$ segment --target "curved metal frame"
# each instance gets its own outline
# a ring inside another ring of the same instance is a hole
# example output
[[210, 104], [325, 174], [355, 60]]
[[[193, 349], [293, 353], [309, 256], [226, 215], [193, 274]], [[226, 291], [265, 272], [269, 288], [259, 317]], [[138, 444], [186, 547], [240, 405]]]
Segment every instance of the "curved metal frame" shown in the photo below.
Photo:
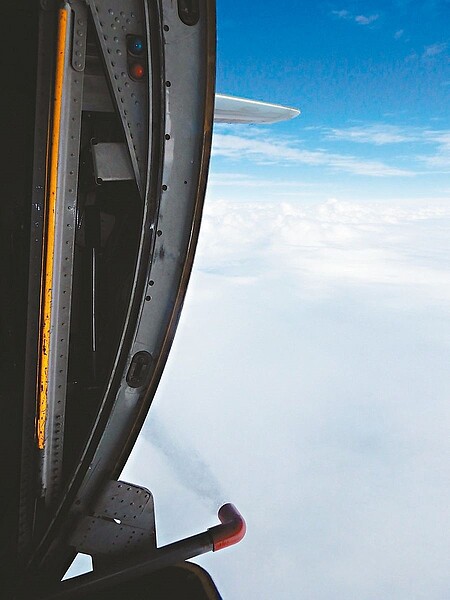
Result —
[[[179, 18], [175, 3], [160, 0], [156, 3], [144, 1], [146, 14], [149, 58], [152, 69], [152, 116], [151, 147], [145, 196], [145, 213], [129, 311], [107, 390], [83, 456], [56, 509], [53, 517], [32, 556], [28, 566], [31, 573], [62, 575], [73, 557], [73, 549], [67, 546], [67, 533], [87, 511], [104, 484], [119, 474], [135, 442], [156, 391], [174, 336], [191, 271], [200, 225], [210, 156], [214, 103], [215, 65], [215, 6], [213, 0], [200, 0], [200, 21], [194, 25], [186, 25]], [[127, 383], [126, 376], [134, 354], [147, 351], [153, 359], [148, 386], [134, 388]], [[189, 26], [189, 36], [184, 35]]]

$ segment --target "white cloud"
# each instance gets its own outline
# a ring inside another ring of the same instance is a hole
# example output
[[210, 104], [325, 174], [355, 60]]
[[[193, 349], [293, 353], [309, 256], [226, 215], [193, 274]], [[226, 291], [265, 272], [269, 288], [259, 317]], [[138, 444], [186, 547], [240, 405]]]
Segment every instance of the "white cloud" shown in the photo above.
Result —
[[441, 173], [450, 173], [450, 152], [449, 150], [446, 152], [441, 152], [437, 154], [430, 156], [424, 156], [420, 157], [421, 160], [428, 168]]
[[[366, 124], [368, 125], [355, 126], [344, 128], [335, 128], [324, 130], [325, 138], [332, 140], [369, 144], [373, 144], [378, 146], [403, 143], [414, 144], [415, 155], [410, 157], [433, 171], [440, 170], [448, 173], [450, 169], [450, 131], [415, 127], [403, 127], [386, 124]], [[424, 149], [433, 152], [428, 154], [423, 154]]]
[[326, 131], [326, 138], [331, 139], [364, 143], [368, 143], [380, 145], [416, 141], [421, 137], [422, 132], [411, 128], [407, 128], [386, 124], [370, 124], [362, 126], [355, 126], [344, 128], [333, 128]]
[[450, 130], [445, 130], [431, 129], [423, 127], [403, 126], [399, 126], [382, 123], [372, 123], [356, 126], [352, 126], [345, 128], [333, 128], [324, 130], [327, 138], [345, 141], [351, 141], [379, 145], [408, 142], [419, 142], [431, 144], [447, 145], [450, 144]]
[[[253, 176], [246, 174], [232, 172], [218, 173], [213, 172], [208, 179], [208, 186], [235, 187], [239, 187], [244, 189], [253, 188], [264, 188], [262, 189], [272, 188], [280, 185], [280, 182], [272, 179], [267, 179], [263, 177]], [[283, 187], [289, 187], [293, 188], [297, 191], [301, 188], [308, 190], [312, 187], [315, 187], [315, 184], [300, 183], [297, 181], [287, 181], [283, 180]]]
[[394, 39], [399, 40], [404, 34], [404, 30], [402, 29], [398, 30], [397, 30], [394, 35]]
[[[450, 201], [331, 201], [320, 203], [246, 203], [244, 194], [233, 201], [207, 201], [196, 265], [169, 363], [142, 435], [124, 477], [149, 487], [154, 492], [160, 544], [201, 531], [217, 523], [213, 505], [205, 501], [203, 473], [210, 473], [214, 502], [234, 501], [248, 522], [248, 534], [236, 548], [199, 559], [212, 572], [224, 597], [230, 600], [247, 598], [291, 600], [300, 594], [311, 600], [391, 599], [443, 600], [449, 588], [448, 553], [450, 546], [447, 462], [450, 451], [448, 431], [450, 424], [448, 359], [450, 332]], [[167, 450], [167, 438], [171, 436], [178, 451]], [[160, 423], [166, 431], [163, 445], [158, 437]], [[190, 470], [199, 470], [192, 478], [192, 491], [188, 491]]]
[[244, 158], [260, 162], [278, 163], [283, 162], [297, 163], [312, 166], [320, 166], [339, 171], [360, 175], [379, 177], [400, 177], [415, 175], [412, 171], [388, 165], [381, 161], [367, 160], [353, 156], [329, 152], [321, 150], [304, 150], [294, 146], [291, 142], [276, 140], [265, 135], [255, 134], [247, 136], [216, 132], [213, 139], [213, 155], [241, 160]]
[[420, 157], [423, 163], [427, 165], [429, 168], [439, 170], [446, 173], [450, 172], [450, 131], [442, 130], [437, 130], [433, 131], [426, 131], [425, 134], [429, 142], [434, 142], [437, 146], [437, 151], [432, 155], [425, 155]]
[[[403, 155], [408, 157], [409, 167], [401, 167], [389, 164], [384, 161], [365, 158], [356, 155], [339, 153], [328, 149], [305, 149], [289, 139], [273, 138], [262, 129], [245, 130], [241, 133], [235, 134], [233, 129], [229, 130], [225, 128], [217, 131], [214, 136], [213, 152], [215, 156], [241, 160], [245, 159], [262, 164], [296, 164], [314, 167], [324, 167], [330, 170], [372, 177], [401, 177], [440, 172], [448, 172], [450, 168], [450, 131], [445, 129], [431, 129], [424, 127], [400, 126], [383, 123], [369, 123], [365, 124], [336, 128], [321, 128], [322, 136], [325, 141], [348, 142], [378, 146], [397, 144], [409, 144]], [[254, 181], [253, 186], [260, 185]], [[231, 177], [229, 186], [233, 181]]]
[[442, 43], [436, 43], [425, 47], [422, 57], [424, 58], [428, 58], [436, 56], [440, 54], [446, 50], [448, 45], [448, 44], [444, 42]]
[[[298, 290], [325, 290], [351, 283], [359, 285], [375, 284], [392, 286], [394, 290], [401, 286], [414, 288], [416, 294], [425, 294], [440, 301], [443, 297], [450, 298], [450, 276], [446, 262], [442, 260], [442, 244], [446, 236], [450, 236], [450, 209], [442, 202], [431, 202], [431, 206], [409, 205], [369, 202], [361, 203], [330, 200], [309, 207], [295, 203], [247, 203], [223, 201], [207, 204], [203, 226], [203, 244], [208, 250], [199, 258], [198, 267], [208, 272], [214, 269], [230, 276], [243, 272], [244, 257], [253, 256], [253, 263], [246, 262], [245, 273], [249, 282], [264, 269], [269, 277], [268, 265], [277, 265], [282, 272], [289, 272], [292, 281], [298, 281]], [[442, 222], [438, 233], [431, 234], [437, 218]], [[435, 246], [429, 241], [434, 236]]]
[[362, 15], [356, 15], [355, 20], [358, 24], [363, 25], [368, 25], [374, 22], [374, 21], [378, 20], [379, 16], [380, 15], [377, 14], [368, 16]]
[[346, 19], [351, 18], [351, 13], [350, 15], [349, 11], [342, 9], [344, 10], [334, 10], [330, 13], [333, 15], [339, 18]]
[[379, 19], [379, 14], [369, 15], [355, 15], [347, 10], [343, 9], [341, 10], [335, 10], [331, 11], [331, 15], [339, 19], [350, 20], [360, 25], [368, 25]]
[[[239, 160], [247, 160], [260, 164], [306, 165], [312, 167], [323, 167], [331, 171], [371, 177], [409, 177], [421, 174], [447, 173], [450, 169], [450, 131], [445, 129], [431, 129], [423, 127], [399, 126], [382, 123], [368, 123], [368, 124], [337, 128], [321, 128], [322, 136], [325, 141], [340, 142], [349, 142], [379, 146], [398, 144], [409, 144], [403, 153], [403, 162], [407, 156], [409, 163], [407, 167], [393, 165], [384, 161], [366, 158], [357, 155], [340, 153], [329, 149], [305, 149], [291, 139], [273, 138], [262, 129], [243, 130], [241, 134], [235, 134], [233, 129], [217, 129], [213, 141], [213, 156]], [[263, 180], [258, 182], [253, 180], [252, 187], [263, 186]], [[234, 185], [236, 180], [230, 177], [227, 185]]]

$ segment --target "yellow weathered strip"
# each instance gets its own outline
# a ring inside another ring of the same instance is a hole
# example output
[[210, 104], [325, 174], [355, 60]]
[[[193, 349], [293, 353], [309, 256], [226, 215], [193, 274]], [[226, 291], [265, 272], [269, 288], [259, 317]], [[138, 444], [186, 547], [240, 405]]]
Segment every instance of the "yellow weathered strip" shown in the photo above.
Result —
[[41, 289], [41, 329], [38, 398], [37, 433], [38, 448], [43, 449], [45, 445], [45, 426], [47, 418], [48, 394], [48, 381], [52, 295], [52, 286], [54, 262], [55, 238], [55, 225], [59, 150], [64, 72], [65, 54], [68, 14], [66, 10], [60, 9], [58, 16], [58, 28], [53, 113], [51, 137], [51, 148], [49, 170], [48, 194], [46, 200], [46, 229], [44, 239], [44, 265]]

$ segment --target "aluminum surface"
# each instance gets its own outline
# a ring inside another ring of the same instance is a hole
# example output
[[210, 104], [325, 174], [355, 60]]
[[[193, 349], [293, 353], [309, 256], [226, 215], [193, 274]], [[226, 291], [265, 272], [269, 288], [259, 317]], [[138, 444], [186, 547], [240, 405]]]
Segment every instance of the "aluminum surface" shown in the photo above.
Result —
[[126, 144], [118, 143], [98, 143], [91, 146], [93, 159], [94, 173], [96, 179], [98, 183], [110, 181], [122, 181], [134, 179], [133, 169]]

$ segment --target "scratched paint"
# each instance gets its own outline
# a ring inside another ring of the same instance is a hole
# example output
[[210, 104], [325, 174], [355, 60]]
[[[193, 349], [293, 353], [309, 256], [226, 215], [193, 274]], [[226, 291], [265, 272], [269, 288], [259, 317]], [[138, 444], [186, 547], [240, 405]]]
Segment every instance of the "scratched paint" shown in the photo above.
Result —
[[65, 48], [67, 33], [67, 13], [66, 9], [60, 9], [58, 16], [58, 30], [53, 113], [51, 140], [49, 190], [47, 198], [46, 216], [45, 249], [43, 261], [43, 275], [41, 289], [41, 327], [39, 381], [38, 390], [39, 394], [37, 424], [37, 440], [39, 449], [43, 449], [45, 445], [45, 429], [47, 418], [48, 402], [49, 360], [50, 351], [52, 294], [52, 286], [54, 262], [55, 238], [55, 225], [57, 190], [58, 163], [63, 89]]

